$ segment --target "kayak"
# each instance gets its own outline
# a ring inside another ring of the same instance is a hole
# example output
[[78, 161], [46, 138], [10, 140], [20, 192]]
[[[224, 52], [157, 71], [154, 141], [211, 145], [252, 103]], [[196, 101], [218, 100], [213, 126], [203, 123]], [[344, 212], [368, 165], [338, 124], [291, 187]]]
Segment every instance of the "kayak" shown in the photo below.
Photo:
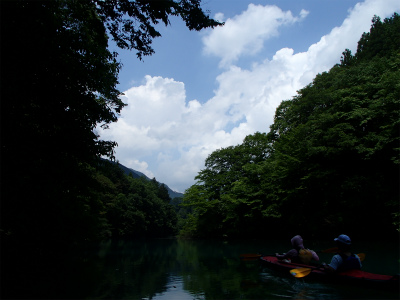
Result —
[[335, 282], [365, 285], [365, 286], [378, 288], [391, 289], [399, 289], [399, 275], [389, 275], [375, 274], [360, 270], [350, 270], [338, 273], [328, 273], [318, 267], [279, 260], [274, 256], [261, 256], [260, 260], [263, 265], [274, 270], [287, 272], [288, 276], [290, 270], [301, 268], [311, 268], [311, 272], [306, 277], [321, 280], [325, 280], [329, 282]]

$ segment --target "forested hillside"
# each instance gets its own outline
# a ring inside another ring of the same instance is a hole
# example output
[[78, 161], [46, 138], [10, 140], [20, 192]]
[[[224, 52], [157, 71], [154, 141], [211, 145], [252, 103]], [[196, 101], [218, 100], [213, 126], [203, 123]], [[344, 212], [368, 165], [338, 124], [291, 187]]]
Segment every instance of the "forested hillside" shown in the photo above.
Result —
[[268, 133], [256, 133], [245, 138], [242, 144], [217, 150], [210, 155], [205, 162], [205, 167], [196, 177], [197, 183], [186, 190], [183, 203], [194, 210], [180, 234], [184, 236], [219, 237], [286, 237], [299, 233], [307, 236], [331, 239], [335, 234], [346, 233], [359, 239], [374, 237], [385, 238], [396, 237], [399, 226], [400, 74], [400, 16], [396, 13], [383, 21], [378, 17], [373, 18], [370, 32], [363, 34], [354, 55], [346, 48], [340, 62], [329, 71], [316, 76], [312, 83], [300, 90], [293, 99], [283, 101], [277, 109], [274, 120]]
[[[152, 180], [149, 178], [144, 174], [136, 170], [134, 170], [123, 165], [118, 162], [114, 162], [117, 163], [119, 167], [123, 170], [126, 175], [130, 175], [134, 178], [137, 178], [144, 177], [145, 179]], [[164, 184], [168, 191], [168, 193], [171, 198], [172, 199], [177, 198], [181, 198], [183, 197], [183, 193], [180, 193], [173, 190], [166, 185]]]
[[101, 208], [100, 212], [102, 222], [101, 226], [102, 230], [101, 234], [103, 239], [112, 238], [165, 237], [171, 236], [176, 234], [177, 227], [177, 214], [173, 205], [170, 204], [171, 200], [166, 187], [155, 180], [148, 180], [144, 177], [136, 178], [126, 175], [118, 165], [108, 161], [103, 161], [97, 168], [95, 179], [98, 183], [98, 187], [96, 190]]

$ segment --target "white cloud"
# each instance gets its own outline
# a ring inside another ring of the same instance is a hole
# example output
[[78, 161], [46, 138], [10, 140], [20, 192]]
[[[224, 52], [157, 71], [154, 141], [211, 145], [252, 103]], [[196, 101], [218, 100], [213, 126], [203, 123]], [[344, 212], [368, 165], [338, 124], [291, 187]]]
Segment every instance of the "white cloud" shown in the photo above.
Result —
[[149, 170], [148, 169], [148, 165], [146, 162], [137, 160], [135, 159], [127, 159], [125, 163], [124, 161], [124, 166], [131, 168], [137, 171], [141, 172], [147, 176], [147, 177], [152, 178], [154, 177], [154, 174]]
[[[237, 60], [243, 55], [252, 55], [259, 52], [262, 48], [265, 40], [279, 35], [279, 27], [296, 23], [307, 16], [308, 12], [306, 10], [302, 10], [299, 17], [294, 17], [290, 11], [285, 12], [276, 6], [266, 6], [249, 4], [247, 10], [231, 19], [225, 20], [225, 25], [209, 31], [209, 34], [203, 37], [204, 51], [207, 54], [211, 54], [221, 58], [221, 66], [225, 66]], [[216, 17], [220, 19], [224, 16], [217, 13]]]
[[260, 6], [250, 5], [245, 12], [227, 21], [225, 26], [210, 32], [203, 39], [206, 51], [220, 58], [226, 69], [216, 78], [218, 86], [213, 98], [202, 104], [196, 100], [186, 99], [184, 83], [168, 78], [146, 76], [143, 84], [132, 88], [125, 92], [124, 101], [129, 104], [123, 111], [118, 122], [110, 125], [110, 129], [102, 133], [102, 138], [118, 141], [116, 155], [122, 164], [140, 171], [151, 177], [155, 174], [156, 179], [181, 192], [194, 183], [194, 178], [204, 166], [204, 161], [214, 150], [232, 145], [240, 144], [245, 136], [257, 131], [266, 132], [272, 123], [275, 110], [282, 100], [289, 99], [300, 89], [312, 81], [316, 74], [327, 70], [339, 61], [342, 51], [347, 48], [355, 50], [362, 33], [369, 30], [373, 14], [388, 18], [395, 11], [400, 9], [400, 1], [387, 0], [383, 6], [381, 1], [368, 0], [350, 9], [348, 17], [341, 26], [335, 28], [318, 42], [310, 46], [306, 52], [296, 53], [290, 48], [282, 48], [271, 58], [256, 62], [247, 70], [232, 64], [241, 57], [260, 51], [265, 40], [278, 34], [278, 28], [285, 24], [293, 24], [306, 16], [308, 12], [302, 11], [299, 18], [293, 17], [290, 12], [284, 12], [275, 6]]

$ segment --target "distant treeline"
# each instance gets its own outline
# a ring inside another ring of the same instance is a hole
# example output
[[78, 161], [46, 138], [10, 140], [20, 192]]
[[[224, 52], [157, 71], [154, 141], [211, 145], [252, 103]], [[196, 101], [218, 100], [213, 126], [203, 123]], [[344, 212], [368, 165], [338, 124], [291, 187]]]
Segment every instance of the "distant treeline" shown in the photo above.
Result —
[[329, 238], [343, 232], [358, 238], [383, 237], [396, 237], [399, 228], [400, 98], [400, 16], [396, 13], [383, 21], [377, 16], [373, 17], [370, 32], [363, 34], [354, 55], [347, 48], [343, 53], [342, 60], [329, 71], [317, 75], [312, 83], [300, 90], [293, 99], [282, 101], [276, 111], [274, 121], [268, 133], [256, 133], [245, 138], [242, 144], [217, 150], [206, 159], [205, 167], [196, 177], [197, 183], [186, 190], [183, 203], [194, 210], [188, 218], [180, 235], [202, 237], [288, 237], [294, 234], [301, 233], [310, 237]]
[[107, 161], [103, 161], [98, 167], [95, 177], [98, 183], [98, 197], [102, 208], [99, 214], [103, 216], [100, 220], [102, 221], [100, 225], [102, 238], [131, 238], [154, 237], [163, 237], [172, 236], [177, 233], [177, 214], [174, 207], [171, 203], [171, 199], [164, 184], [161, 184], [154, 179], [150, 181], [144, 177], [136, 178], [125, 174], [121, 168], [117, 165]]
[[[127, 167], [123, 165], [118, 162], [113, 162], [116, 163], [117, 163], [119, 167], [123, 170], [125, 174], [130, 175], [134, 178], [138, 178], [143, 177], [148, 180], [152, 180], [151, 179], [141, 172], [138, 171]], [[171, 196], [171, 199], [177, 198], [181, 198], [183, 197], [183, 193], [177, 192], [171, 189], [165, 184], [163, 185], [167, 188], [170, 198]]]

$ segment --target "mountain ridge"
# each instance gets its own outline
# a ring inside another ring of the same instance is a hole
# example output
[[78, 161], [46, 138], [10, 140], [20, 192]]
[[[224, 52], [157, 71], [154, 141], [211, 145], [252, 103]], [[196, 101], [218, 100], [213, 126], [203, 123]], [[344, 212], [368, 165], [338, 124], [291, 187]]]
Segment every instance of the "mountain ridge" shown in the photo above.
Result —
[[[133, 177], [134, 178], [138, 178], [143, 177], [147, 180], [152, 180], [143, 173], [141, 172], [127, 167], [118, 162], [111, 162], [117, 164], [124, 172], [127, 175], [131, 174]], [[175, 198], [182, 198], [184, 194], [173, 190], [170, 188], [169, 188], [167, 184], [159, 182], [160, 184], [164, 184], [168, 191], [168, 193], [172, 200]]]

